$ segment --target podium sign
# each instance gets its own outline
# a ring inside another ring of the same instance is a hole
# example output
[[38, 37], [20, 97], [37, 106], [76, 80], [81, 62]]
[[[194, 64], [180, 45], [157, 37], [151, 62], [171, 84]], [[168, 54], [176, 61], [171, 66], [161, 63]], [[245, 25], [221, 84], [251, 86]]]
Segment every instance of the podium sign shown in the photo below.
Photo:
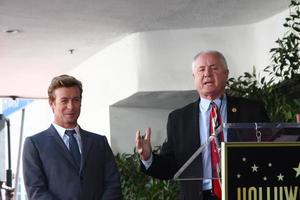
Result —
[[[222, 190], [222, 200], [300, 200], [300, 123], [223, 123], [222, 130], [227, 139], [222, 144], [220, 149], [222, 166], [221, 172]], [[202, 169], [201, 162], [203, 152], [210, 148], [210, 142], [216, 137], [218, 133], [214, 136], [210, 136], [206, 141], [202, 141], [201, 145], [186, 161], [175, 174], [173, 178], [180, 181], [187, 181], [191, 183], [201, 184], [203, 180], [219, 179], [219, 177], [214, 177], [208, 174], [203, 175], [199, 169]]]
[[222, 200], [300, 200], [300, 142], [263, 142], [259, 143], [249, 142], [226, 142], [228, 143], [222, 143]]

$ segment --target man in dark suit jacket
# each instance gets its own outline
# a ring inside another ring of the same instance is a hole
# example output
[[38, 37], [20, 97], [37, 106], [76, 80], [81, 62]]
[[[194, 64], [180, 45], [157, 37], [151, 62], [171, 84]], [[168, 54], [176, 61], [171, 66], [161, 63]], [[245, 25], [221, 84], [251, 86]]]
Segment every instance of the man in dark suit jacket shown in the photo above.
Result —
[[[143, 172], [151, 176], [161, 179], [171, 179], [174, 175], [191, 156], [209, 137], [209, 116], [212, 100], [218, 106], [223, 122], [266, 122], [269, 120], [263, 105], [261, 102], [248, 100], [243, 98], [237, 98], [231, 97], [225, 94], [225, 88], [229, 73], [225, 58], [222, 54], [216, 51], [205, 51], [196, 55], [193, 62], [193, 74], [195, 85], [200, 97], [199, 100], [184, 107], [171, 112], [168, 119], [167, 128], [167, 140], [162, 146], [160, 154], [153, 154], [150, 141], [151, 129], [147, 128], [145, 137], [141, 137], [139, 130], [136, 134], [136, 147], [141, 159], [141, 167]], [[181, 188], [179, 196], [181, 200], [213, 200], [218, 199], [212, 192], [213, 186], [210, 177], [212, 177], [210, 147], [208, 146], [206, 150], [202, 152], [184, 172], [184, 177], [189, 178], [205, 177], [205, 180], [181, 181], [180, 184]], [[225, 134], [225, 140], [235, 140], [234, 135]]]
[[[27, 193], [29, 199], [36, 200], [115, 200], [121, 199], [120, 179], [112, 151], [105, 136], [100, 135], [86, 131], [80, 128], [77, 122], [80, 113], [82, 94], [82, 83], [72, 76], [64, 75], [53, 78], [48, 90], [49, 102], [54, 114], [54, 121], [48, 129], [30, 137], [26, 138], [23, 151], [23, 170], [25, 186]], [[67, 135], [67, 130], [73, 131], [71, 135]], [[75, 147], [77, 154], [72, 154]]]

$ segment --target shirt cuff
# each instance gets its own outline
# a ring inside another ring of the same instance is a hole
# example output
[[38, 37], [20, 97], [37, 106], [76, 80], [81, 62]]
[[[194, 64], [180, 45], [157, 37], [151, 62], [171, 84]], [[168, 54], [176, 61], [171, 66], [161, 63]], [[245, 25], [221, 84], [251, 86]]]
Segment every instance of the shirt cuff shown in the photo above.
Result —
[[153, 161], [153, 156], [151, 152], [150, 158], [147, 160], [141, 160], [141, 161], [143, 164], [146, 170], [148, 170], [151, 165]]

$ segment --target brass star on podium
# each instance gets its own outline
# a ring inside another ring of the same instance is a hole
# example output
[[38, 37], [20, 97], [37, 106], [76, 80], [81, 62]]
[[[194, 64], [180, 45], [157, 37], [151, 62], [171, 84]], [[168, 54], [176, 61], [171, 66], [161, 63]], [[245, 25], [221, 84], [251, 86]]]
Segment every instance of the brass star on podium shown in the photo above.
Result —
[[300, 161], [299, 164], [297, 168], [292, 168], [297, 172], [296, 177], [296, 179], [299, 175], [300, 177]]

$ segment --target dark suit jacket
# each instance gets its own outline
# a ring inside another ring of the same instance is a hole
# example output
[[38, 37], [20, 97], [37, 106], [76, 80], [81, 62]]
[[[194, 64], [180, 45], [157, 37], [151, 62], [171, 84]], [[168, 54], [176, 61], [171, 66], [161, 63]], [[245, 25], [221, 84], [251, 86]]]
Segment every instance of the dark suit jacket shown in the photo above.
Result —
[[[162, 149], [160, 155], [154, 154], [153, 163], [147, 171], [142, 164], [142, 171], [151, 176], [161, 179], [171, 179], [180, 168], [200, 146], [199, 125], [199, 99], [198, 101], [190, 104], [180, 109], [178, 109], [170, 113], [167, 125], [167, 141], [162, 145]], [[242, 98], [236, 98], [227, 96], [227, 122], [235, 123], [248, 122], [265, 122], [269, 121], [267, 114], [262, 103], [257, 101], [252, 101]], [[189, 200], [197, 200], [202, 199], [202, 181], [181, 181], [180, 199]], [[200, 155], [185, 171], [184, 177], [203, 177], [202, 172], [202, 155]]]
[[52, 124], [47, 130], [30, 137], [26, 138], [23, 151], [23, 170], [25, 186], [29, 199], [34, 200], [101, 200], [112, 200], [121, 199], [120, 179], [112, 151], [106, 139], [106, 137], [80, 129], [82, 144], [82, 160], [80, 170], [72, 158], [70, 152]]

